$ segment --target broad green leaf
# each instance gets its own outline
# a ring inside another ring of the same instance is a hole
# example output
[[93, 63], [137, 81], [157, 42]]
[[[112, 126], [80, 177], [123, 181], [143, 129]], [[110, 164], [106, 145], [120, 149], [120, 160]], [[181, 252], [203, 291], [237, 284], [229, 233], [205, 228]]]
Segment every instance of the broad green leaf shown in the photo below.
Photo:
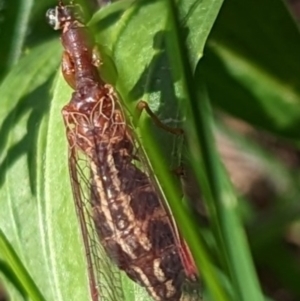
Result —
[[[68, 101], [72, 92], [66, 85], [62, 77], [58, 76], [50, 93], [50, 84], [59, 63], [61, 52], [58, 48], [58, 41], [42, 44], [31, 51], [8, 75], [0, 88], [3, 104], [0, 109], [2, 123], [1, 128], [1, 179], [0, 201], [3, 209], [0, 213], [0, 227], [46, 300], [67, 300], [71, 298], [75, 300], [90, 300], [85, 257], [71, 193], [67, 163], [68, 158], [67, 145], [60, 110]], [[96, 31], [101, 49], [106, 50], [111, 56], [116, 68], [115, 81], [118, 90], [130, 107], [138, 98], [149, 99], [155, 112], [164, 112], [158, 116], [168, 124], [177, 123], [180, 110], [176, 106], [176, 98], [185, 98], [180, 82], [169, 69], [169, 62], [172, 58], [172, 52], [165, 50], [164, 44], [169, 34], [168, 11], [164, 1], [142, 1], [119, 13], [119, 19], [115, 19], [108, 13], [104, 21], [105, 27], [100, 26], [100, 31]], [[134, 284], [125, 277], [123, 287], [128, 301], [150, 300], [145, 290]], [[163, 150], [171, 160], [178, 162], [178, 158], [174, 160], [169, 154], [176, 151], [176, 142], [173, 137], [165, 139], [168, 134], [164, 133], [159, 137]], [[211, 28], [219, 7], [215, 6], [214, 18], [205, 19], [205, 14], [202, 15], [207, 28]], [[203, 46], [209, 30], [205, 35], [199, 36], [199, 45]], [[199, 29], [190, 24], [190, 30], [196, 38]], [[11, 299], [21, 300], [19, 295], [12, 290]], [[181, 1], [188, 7], [192, 5], [193, 1]], [[103, 69], [108, 68], [105, 59]], [[113, 5], [102, 11], [113, 9]], [[167, 112], [175, 113], [171, 118]], [[190, 19], [187, 13], [185, 23]]]

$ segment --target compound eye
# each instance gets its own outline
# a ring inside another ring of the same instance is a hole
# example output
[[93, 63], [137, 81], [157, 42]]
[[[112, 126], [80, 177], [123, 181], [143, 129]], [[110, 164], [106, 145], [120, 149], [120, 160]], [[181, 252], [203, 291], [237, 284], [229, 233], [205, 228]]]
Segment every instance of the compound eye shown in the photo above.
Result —
[[58, 8], [56, 7], [57, 8], [52, 8], [47, 10], [46, 14], [46, 18], [48, 23], [53, 29], [57, 30], [62, 28], [61, 20], [60, 20], [58, 12]]

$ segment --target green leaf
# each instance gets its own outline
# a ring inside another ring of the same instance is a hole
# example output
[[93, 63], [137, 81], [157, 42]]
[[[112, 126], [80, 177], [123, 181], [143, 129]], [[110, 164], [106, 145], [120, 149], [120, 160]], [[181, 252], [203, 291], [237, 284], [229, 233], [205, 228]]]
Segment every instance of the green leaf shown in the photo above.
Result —
[[2, 105], [0, 110], [1, 118], [1, 169], [0, 181], [1, 187], [0, 193], [1, 207], [0, 228], [4, 233], [27, 270], [39, 288], [44, 287], [39, 283], [47, 283], [46, 273], [44, 269], [46, 259], [38, 246], [42, 246], [45, 230], [41, 229], [40, 211], [37, 203], [38, 193], [37, 185], [38, 173], [44, 167], [37, 160], [37, 149], [41, 120], [45, 117], [49, 104], [49, 85], [52, 80], [59, 56], [57, 52], [57, 43], [49, 42], [35, 48], [16, 65], [5, 79], [0, 88], [2, 99]]
[[0, 229], [0, 244], [1, 254], [3, 257], [3, 265], [0, 261], [1, 270], [6, 273], [6, 277], [18, 287], [23, 296], [27, 295], [31, 300], [41, 301], [45, 300], [42, 295], [38, 289], [35, 285], [30, 276], [22, 264], [7, 240]]
[[31, 9], [33, 4], [33, 0], [24, 1], [20, 0], [14, 0], [10, 1], [3, 1], [1, 4], [0, 10], [2, 10], [1, 21], [0, 39], [3, 47], [0, 47], [0, 55], [1, 59], [0, 64], [0, 77], [2, 77], [9, 68], [13, 66], [17, 62], [21, 55], [24, 42], [26, 37]]
[[[67, 163], [68, 159], [67, 145], [60, 110], [69, 101], [71, 93], [61, 76], [57, 77], [52, 91], [53, 97], [49, 93], [51, 80], [60, 60], [61, 51], [58, 47], [58, 41], [50, 41], [32, 49], [8, 75], [0, 88], [2, 103], [0, 113], [2, 121], [0, 131], [2, 139], [0, 143], [1, 156], [0, 193], [1, 208], [0, 217], [0, 227], [46, 300], [68, 300], [71, 295], [73, 300], [90, 300], [87, 272], [84, 252], [71, 193]], [[179, 83], [174, 86], [174, 75], [169, 69], [169, 63], [173, 54], [165, 51], [164, 44], [169, 34], [167, 5], [162, 1], [141, 1], [124, 11], [120, 11], [120, 19], [116, 20], [113, 13], [107, 14], [105, 10], [114, 10], [114, 5], [103, 10], [105, 25], [97, 34], [101, 47], [111, 55], [116, 66], [117, 74], [116, 86], [130, 108], [134, 105], [134, 101], [141, 98], [148, 99], [162, 120], [168, 124], [178, 123], [179, 110], [176, 106], [177, 97], [184, 99]], [[151, 300], [145, 290], [125, 277], [122, 286], [127, 300]], [[163, 150], [171, 160], [170, 151], [175, 152], [174, 137], [166, 139], [167, 133], [157, 135], [158, 141], [162, 141]], [[201, 34], [199, 45], [203, 46], [209, 30]], [[10, 290], [12, 300], [22, 300], [17, 292]], [[181, 1], [188, 11], [194, 1]], [[206, 20], [206, 28], [210, 28], [215, 20], [211, 18]], [[218, 6], [214, 6], [214, 18], [217, 14]], [[189, 21], [189, 15], [181, 13], [186, 16], [185, 22]], [[175, 164], [177, 168], [178, 158], [174, 158]], [[103, 69], [108, 68], [105, 60]], [[196, 36], [191, 24], [191, 32]], [[194, 54], [194, 59], [200, 54]], [[168, 112], [174, 113], [173, 117]], [[195, 20], [199, 21], [199, 15]]]
[[299, 138], [300, 114], [300, 87], [299, 83], [300, 65], [299, 59], [300, 47], [299, 30], [284, 4], [282, 0], [268, 0], [258, 3], [253, 0], [240, 1], [228, 0], [224, 5], [210, 37], [206, 53], [204, 69], [206, 74], [210, 96], [213, 102], [220, 108], [252, 124], [277, 134], [286, 135], [286, 137]]

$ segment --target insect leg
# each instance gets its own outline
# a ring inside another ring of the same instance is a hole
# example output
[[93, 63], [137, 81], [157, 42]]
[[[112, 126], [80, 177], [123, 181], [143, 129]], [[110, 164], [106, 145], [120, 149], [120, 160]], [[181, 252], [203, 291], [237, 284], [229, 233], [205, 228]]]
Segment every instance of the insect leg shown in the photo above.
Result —
[[175, 135], [183, 135], [184, 133], [184, 131], [180, 128], [171, 127], [163, 123], [150, 108], [147, 102], [140, 100], [142, 101], [139, 101], [136, 107], [135, 118], [136, 118], [135, 121], [138, 121], [140, 117], [143, 110], [145, 110], [147, 113], [151, 118], [156, 125], [166, 131]]
[[99, 67], [103, 64], [102, 63], [100, 52], [97, 46], [95, 46], [93, 47], [92, 58], [92, 64], [96, 67], [98, 68]]
[[62, 73], [66, 82], [70, 85], [69, 86], [75, 90], [75, 76], [74, 61], [73, 63], [71, 56], [67, 53], [69, 52], [64, 51], [62, 57], [61, 67]]

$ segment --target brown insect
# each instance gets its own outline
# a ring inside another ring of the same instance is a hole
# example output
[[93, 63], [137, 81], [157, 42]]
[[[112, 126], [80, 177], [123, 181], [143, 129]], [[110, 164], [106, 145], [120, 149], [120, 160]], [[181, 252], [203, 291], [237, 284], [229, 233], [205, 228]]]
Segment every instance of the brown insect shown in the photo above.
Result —
[[134, 133], [130, 120], [126, 119], [118, 97], [113, 87], [102, 80], [98, 73], [99, 61], [93, 51], [94, 43], [80, 16], [80, 8], [76, 5], [65, 5], [60, 1], [57, 7], [48, 10], [47, 14], [48, 22], [53, 28], [62, 30], [61, 41], [64, 48], [62, 71], [66, 80], [75, 91], [70, 101], [62, 110], [69, 146], [69, 164], [73, 193], [84, 241], [88, 265], [91, 295], [93, 300], [124, 300], [121, 289], [116, 286], [109, 291], [109, 286], [116, 285], [118, 272], [110, 275], [105, 273], [105, 269], [110, 269], [110, 263], [104, 267], [103, 250], [114, 264], [136, 282], [145, 287], [155, 301], [179, 301], [183, 296], [182, 288], [186, 278], [196, 282], [197, 273], [188, 248], [179, 233], [156, 182], [149, 172], [149, 168]]

